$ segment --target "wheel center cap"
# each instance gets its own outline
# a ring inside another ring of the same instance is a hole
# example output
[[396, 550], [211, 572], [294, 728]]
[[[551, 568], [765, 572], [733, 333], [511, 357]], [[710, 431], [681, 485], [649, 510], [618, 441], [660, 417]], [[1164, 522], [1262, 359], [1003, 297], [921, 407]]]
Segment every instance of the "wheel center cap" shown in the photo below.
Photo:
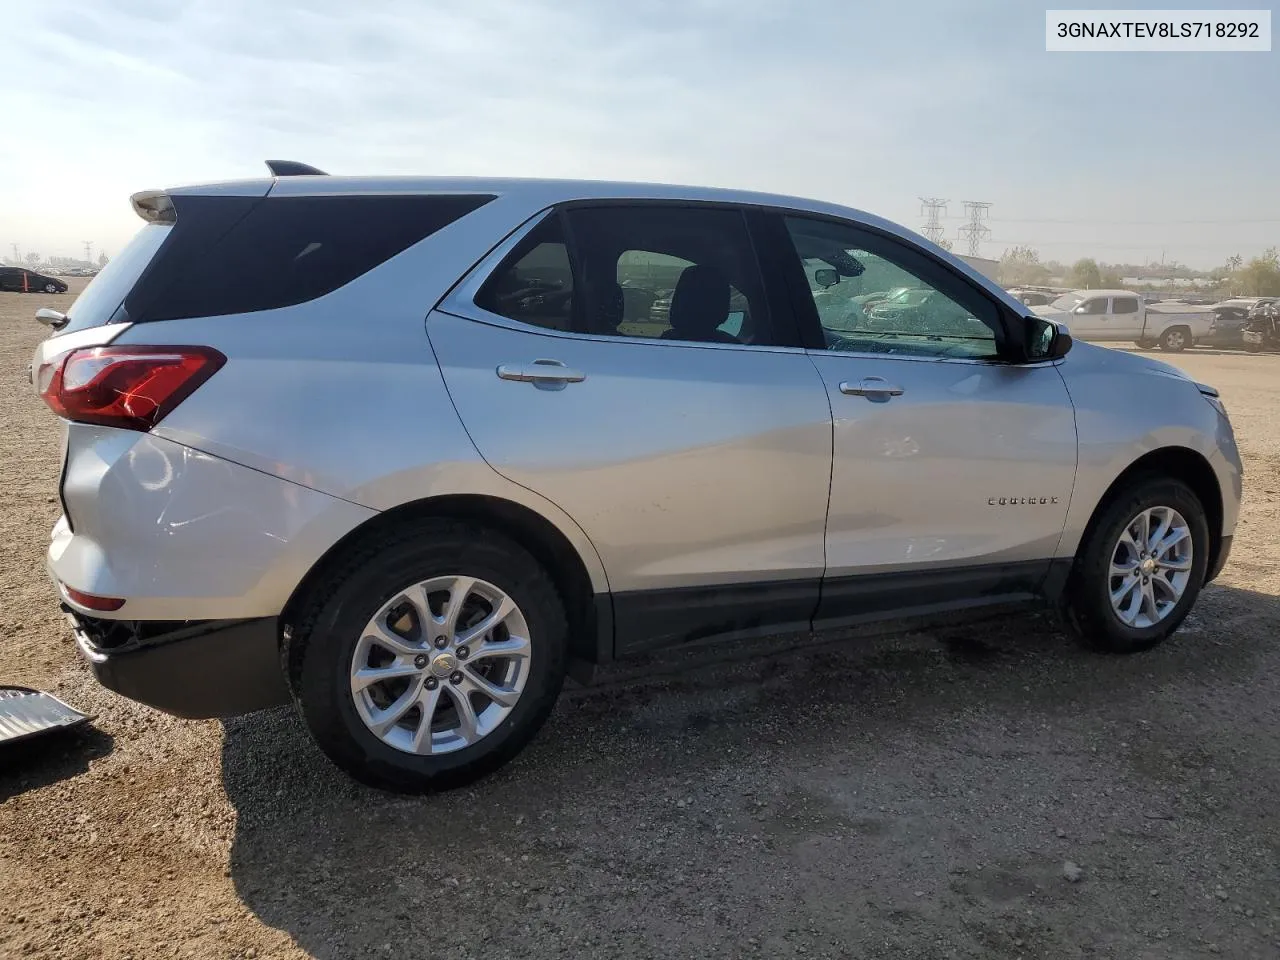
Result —
[[1154, 571], [1156, 567], [1156, 563], [1154, 559], [1149, 557], [1141, 562], [1140, 567], [1141, 570], [1144, 575], [1151, 575]]
[[430, 665], [430, 669], [432, 674], [439, 678], [445, 678], [451, 675], [458, 667], [458, 660], [452, 653], [440, 653], [433, 658]]

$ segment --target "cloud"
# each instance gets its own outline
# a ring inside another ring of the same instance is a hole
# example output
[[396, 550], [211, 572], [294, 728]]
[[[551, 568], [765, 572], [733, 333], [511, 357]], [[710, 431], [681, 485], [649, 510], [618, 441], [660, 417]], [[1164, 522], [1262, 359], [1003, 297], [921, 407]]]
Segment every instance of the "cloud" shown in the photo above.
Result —
[[[348, 0], [194, 0], [28, 0], [23, 32], [0, 37], [0, 82], [46, 120], [0, 147], [0, 241], [71, 243], [84, 234], [116, 246], [137, 226], [125, 203], [128, 193], [151, 186], [262, 175], [266, 157], [302, 159], [334, 172], [556, 176], [699, 182], [819, 196], [915, 223], [920, 192], [1004, 201], [994, 215], [1079, 215], [1079, 196], [1113, 203], [1119, 188], [1146, 199], [1163, 178], [1189, 177], [1196, 166], [1179, 154], [1162, 155], [1159, 169], [1107, 165], [1108, 158], [1152, 155], [1116, 109], [1117, 93], [1144, 94], [1139, 69], [1158, 69], [1169, 116], [1190, 83], [1174, 66], [1142, 67], [1124, 59], [1050, 59], [1043, 51], [1043, 11], [1022, 4], [930, 2], [887, 6], [758, 0], [470, 0], [466, 4], [405, 0], [353, 4]], [[1041, 133], [1090, 122], [1100, 144], [1052, 143]], [[1055, 189], [1074, 182], [1067, 210], [1053, 209]], [[1219, 146], [1201, 144], [1200, 164]]]

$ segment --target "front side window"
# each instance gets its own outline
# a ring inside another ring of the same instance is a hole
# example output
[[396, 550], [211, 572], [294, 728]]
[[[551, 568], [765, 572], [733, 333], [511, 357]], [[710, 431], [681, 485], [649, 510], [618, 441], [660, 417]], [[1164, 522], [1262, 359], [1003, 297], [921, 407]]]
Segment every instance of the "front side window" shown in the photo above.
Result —
[[900, 242], [845, 224], [788, 216], [786, 227], [803, 267], [828, 350], [944, 358], [994, 359], [997, 354], [998, 307], [966, 282]]
[[1090, 299], [1086, 301], [1078, 312], [1084, 315], [1105, 315], [1107, 312], [1107, 297]]

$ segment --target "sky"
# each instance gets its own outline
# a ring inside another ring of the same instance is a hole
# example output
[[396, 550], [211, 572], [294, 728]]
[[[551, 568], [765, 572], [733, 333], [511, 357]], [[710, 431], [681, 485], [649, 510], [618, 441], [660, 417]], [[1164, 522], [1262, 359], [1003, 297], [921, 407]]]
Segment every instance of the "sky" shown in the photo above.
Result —
[[[266, 158], [303, 160], [334, 174], [499, 175], [661, 181], [767, 190], [847, 204], [921, 229], [920, 197], [948, 198], [947, 237], [956, 243], [965, 200], [991, 202], [985, 257], [1028, 243], [1046, 260], [1091, 256], [1111, 262], [1179, 261], [1203, 269], [1280, 243], [1280, 53], [1046, 53], [1044, 3], [908, 0], [873, 5], [795, 0], [191, 0], [0, 0], [7, 29], [0, 31], [0, 81], [8, 116], [0, 130], [0, 250], [78, 256], [85, 240], [112, 254], [140, 227], [127, 196], [145, 188], [264, 176]], [[1243, 6], [1198, 0], [1201, 8]]]

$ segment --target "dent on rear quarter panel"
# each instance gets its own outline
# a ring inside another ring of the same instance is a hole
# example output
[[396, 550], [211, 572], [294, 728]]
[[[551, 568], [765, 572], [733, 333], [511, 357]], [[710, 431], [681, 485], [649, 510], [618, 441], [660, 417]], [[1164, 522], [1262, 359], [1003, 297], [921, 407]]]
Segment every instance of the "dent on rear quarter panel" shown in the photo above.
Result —
[[1240, 484], [1238, 457], [1233, 463], [1234, 442], [1224, 438], [1221, 418], [1201, 396], [1193, 383], [1145, 368], [1136, 357], [1094, 345], [1077, 343], [1059, 368], [1076, 409], [1079, 458], [1076, 483], [1058, 556], [1072, 556], [1103, 494], [1125, 469], [1144, 455], [1166, 447], [1181, 447], [1200, 453], [1212, 466], [1223, 494], [1224, 536], [1232, 534], [1237, 520]]
[[500, 477], [481, 459], [459, 421], [445, 389], [425, 331], [425, 316], [451, 285], [505, 235], [538, 210], [519, 204], [504, 206], [501, 196], [326, 297], [288, 308], [237, 315], [135, 324], [120, 342], [209, 345], [227, 355], [228, 363], [154, 429], [156, 435], [378, 511], [425, 498], [450, 494], [486, 494], [520, 503], [550, 520], [578, 550], [597, 592], [608, 590], [599, 556], [576, 523], [548, 501]]
[[314, 560], [348, 532], [375, 515], [374, 511], [151, 435], [113, 428], [72, 424], [63, 496], [75, 531], [57, 530], [47, 558], [54, 577], [72, 587], [93, 594], [128, 598], [118, 616], [142, 620], [223, 619], [277, 615]]

